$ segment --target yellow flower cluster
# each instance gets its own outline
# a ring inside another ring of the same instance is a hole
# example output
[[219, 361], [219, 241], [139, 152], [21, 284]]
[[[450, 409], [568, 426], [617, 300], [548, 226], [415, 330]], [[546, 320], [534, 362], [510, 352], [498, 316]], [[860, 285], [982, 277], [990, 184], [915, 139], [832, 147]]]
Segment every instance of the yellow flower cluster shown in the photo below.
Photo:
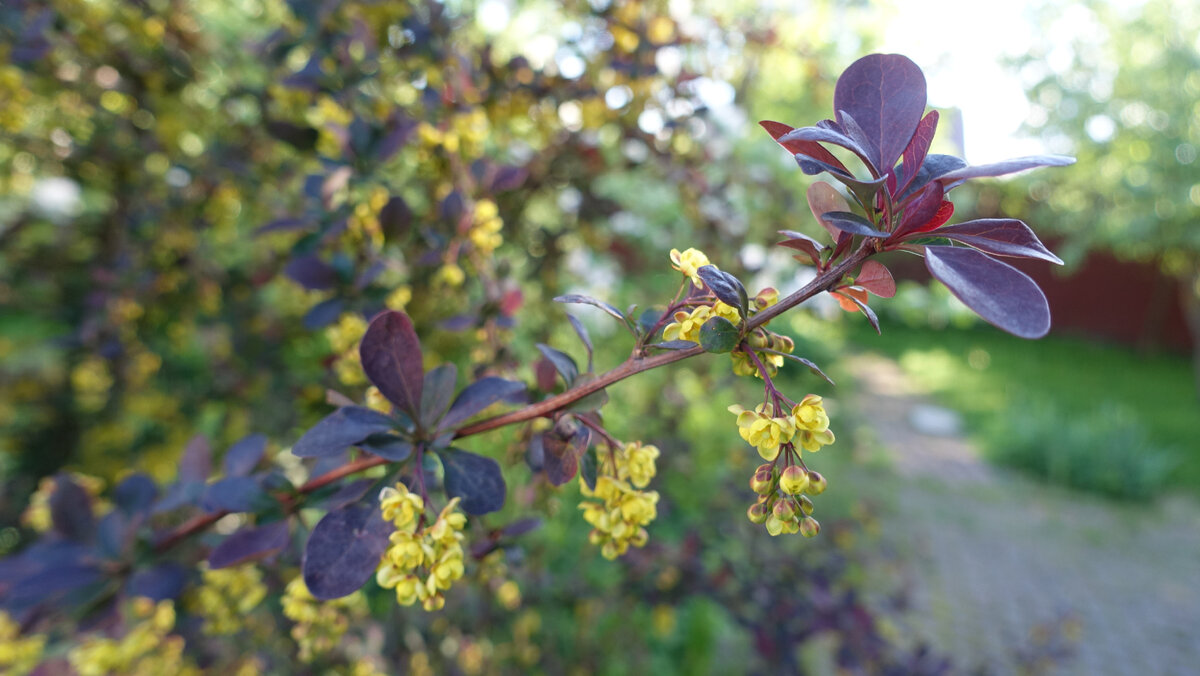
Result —
[[641, 547], [648, 541], [648, 533], [645, 527], [656, 517], [659, 494], [655, 491], [640, 490], [649, 484], [656, 472], [655, 462], [660, 453], [655, 446], [632, 442], [607, 455], [602, 454], [595, 490], [589, 489], [581, 478], [581, 491], [587, 498], [597, 498], [597, 502], [585, 501], [580, 504], [585, 519], [593, 528], [588, 541], [600, 547], [602, 555], [610, 560], [624, 554], [630, 545]]
[[376, 575], [376, 581], [382, 587], [395, 590], [398, 604], [409, 606], [420, 600], [425, 611], [441, 610], [445, 602], [443, 592], [464, 575], [464, 551], [461, 544], [466, 518], [458, 509], [459, 498], [454, 498], [449, 502], [432, 525], [421, 527], [425, 506], [421, 497], [410, 492], [404, 484], [398, 482], [395, 487], [385, 487], [380, 496], [380, 505], [384, 518], [395, 525], [396, 530], [390, 537], [391, 545], [381, 559]]
[[326, 328], [325, 335], [336, 358], [333, 365], [334, 371], [339, 381], [346, 385], [364, 385], [366, 381], [362, 368], [358, 348], [358, 344], [367, 329], [367, 321], [358, 313], [344, 313], [337, 323]]
[[245, 627], [245, 616], [258, 606], [267, 594], [267, 588], [263, 582], [261, 571], [252, 564], [213, 570], [202, 564], [202, 585], [189, 596], [189, 609], [205, 618], [204, 633], [212, 635], [227, 635], [236, 633]]
[[[30, 496], [28, 505], [21, 516], [21, 522], [28, 527], [37, 532], [42, 533], [49, 531], [53, 526], [50, 505], [50, 500], [57, 486], [56, 477], [45, 477], [40, 480], [37, 490]], [[92, 499], [95, 510], [99, 513], [107, 512], [111, 507], [110, 503], [97, 497], [104, 488], [104, 480], [93, 476], [72, 472], [70, 476], [71, 480], [82, 488]]]
[[89, 637], [68, 653], [68, 661], [80, 676], [102, 676], [115, 673], [137, 676], [157, 676], [161, 674], [200, 674], [199, 670], [185, 660], [183, 653], [185, 642], [181, 636], [170, 634], [176, 619], [173, 603], [168, 600], [155, 603], [147, 598], [138, 598], [132, 604], [132, 614], [135, 619], [126, 634], [120, 639]]
[[473, 224], [469, 232], [468, 236], [475, 248], [484, 255], [488, 256], [504, 242], [501, 232], [504, 223], [498, 215], [498, 208], [494, 201], [484, 199], [476, 203], [473, 219]]
[[768, 403], [761, 404], [753, 411], [749, 411], [738, 405], [729, 406], [728, 410], [736, 415], [740, 434], [745, 441], [756, 448], [763, 459], [773, 461], [778, 457], [782, 444], [795, 443], [804, 451], [817, 452], [823, 446], [832, 444], [835, 440], [834, 434], [829, 428], [829, 419], [823, 407], [822, 397], [810, 394], [797, 404], [787, 416], [775, 416], [774, 406]]
[[0, 611], [0, 673], [22, 676], [31, 672], [41, 661], [47, 637], [39, 635], [20, 636], [20, 626], [5, 611]]
[[336, 647], [350, 625], [351, 615], [362, 616], [366, 614], [366, 601], [360, 591], [335, 600], [321, 601], [312, 596], [302, 577], [298, 576], [287, 585], [282, 601], [283, 614], [295, 623], [290, 633], [300, 648], [300, 660], [308, 662]]
[[681, 253], [677, 248], [670, 251], [670, 258], [673, 268], [690, 278], [695, 287], [702, 287], [703, 283], [698, 274], [698, 268], [711, 264], [708, 257], [702, 252], [694, 248], [690, 248]]
[[691, 312], [677, 311], [673, 317], [674, 321], [664, 328], [663, 337], [664, 341], [681, 340], [699, 342], [699, 332], [704, 323], [713, 317], [718, 316], [726, 319], [736, 326], [740, 324], [741, 319], [737, 309], [718, 300], [712, 306], [704, 305], [696, 306]]
[[803, 450], [811, 452], [819, 451], [821, 447], [834, 443], [835, 439], [833, 432], [829, 428], [829, 418], [823, 407], [823, 401], [820, 396], [809, 394], [802, 399], [792, 410], [791, 418], [796, 429], [796, 442]]

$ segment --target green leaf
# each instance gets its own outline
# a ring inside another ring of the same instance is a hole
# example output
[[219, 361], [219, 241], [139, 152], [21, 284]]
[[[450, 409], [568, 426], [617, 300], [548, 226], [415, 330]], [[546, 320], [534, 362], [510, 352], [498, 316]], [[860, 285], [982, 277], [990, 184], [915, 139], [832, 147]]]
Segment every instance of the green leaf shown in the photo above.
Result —
[[699, 333], [700, 343], [704, 350], [711, 353], [727, 353], [732, 351], [737, 345], [740, 339], [740, 334], [738, 330], [733, 324], [723, 317], [712, 317], [702, 325]]
[[[608, 397], [605, 390], [601, 389], [586, 396], [578, 400], [569, 406], [567, 410], [574, 412], [588, 412], [598, 410], [608, 402]], [[589, 373], [579, 376], [573, 385], [574, 388], [585, 386], [597, 378], [594, 374]]]

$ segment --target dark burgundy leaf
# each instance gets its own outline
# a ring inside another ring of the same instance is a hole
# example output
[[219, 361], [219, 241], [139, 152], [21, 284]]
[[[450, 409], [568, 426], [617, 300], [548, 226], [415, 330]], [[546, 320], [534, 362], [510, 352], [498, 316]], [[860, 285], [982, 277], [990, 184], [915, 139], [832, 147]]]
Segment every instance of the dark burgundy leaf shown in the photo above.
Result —
[[905, 56], [894, 54], [873, 54], [861, 58], [846, 69], [838, 79], [834, 95], [834, 110], [849, 114], [861, 128], [868, 145], [866, 149], [881, 174], [892, 167], [908, 145], [924, 113], [926, 102], [926, 82], [921, 69]]
[[337, 284], [338, 278], [337, 271], [314, 254], [308, 254], [295, 257], [288, 263], [284, 270], [285, 274], [309, 290], [322, 290], [332, 288]]
[[508, 537], [516, 537], [528, 533], [541, 527], [542, 523], [542, 519], [535, 517], [531, 517], [512, 522], [501, 530], [502, 535]]
[[874, 237], [887, 237], [888, 233], [877, 230], [871, 222], [859, 215], [849, 212], [829, 212], [822, 215], [822, 219], [834, 227], [846, 233]]
[[979, 219], [944, 227], [936, 231], [937, 235], [967, 244], [990, 254], [1039, 259], [1062, 265], [1063, 261], [1047, 249], [1028, 226], [1020, 220], [1012, 219]]
[[347, 406], [337, 410], [308, 430], [293, 446], [292, 453], [300, 457], [318, 457], [336, 454], [353, 445], [357, 444], [372, 435], [386, 433], [396, 427], [396, 422], [388, 416], [371, 409]]
[[180, 461], [178, 476], [181, 481], [195, 480], [204, 481], [210, 476], [212, 467], [211, 450], [207, 439], [202, 435], [196, 435], [190, 439], [185, 448], [184, 453]]
[[158, 487], [148, 475], [137, 473], [124, 478], [115, 488], [113, 494], [113, 500], [119, 509], [130, 515], [146, 512], [158, 497]]
[[421, 424], [424, 429], [433, 429], [450, 404], [455, 392], [457, 369], [453, 363], [445, 363], [427, 372], [424, 379], [421, 404]]
[[263, 502], [270, 499], [261, 488], [257, 481], [250, 477], [242, 476], [235, 476], [219, 480], [208, 486], [201, 501], [201, 505], [206, 511], [213, 512], [225, 511], [234, 512], [243, 512], [252, 511]]
[[575, 316], [568, 313], [567, 316], [570, 323], [586, 349], [588, 357], [587, 373], [591, 373], [593, 369], [593, 345], [586, 329], [580, 321]]
[[407, 231], [412, 221], [413, 214], [405, 201], [399, 196], [393, 196], [382, 209], [379, 215], [380, 226], [387, 240], [392, 240]]
[[800, 251], [807, 255], [814, 265], [819, 265], [820, 261], [820, 252], [824, 247], [810, 237], [789, 231], [779, 231], [787, 235], [801, 235], [778, 243], [778, 245]]
[[896, 292], [896, 284], [891, 272], [882, 264], [872, 259], [864, 263], [859, 274], [855, 279], [854, 284], [882, 298], [892, 298]]
[[377, 150], [378, 161], [385, 162], [389, 159], [405, 145], [418, 125], [406, 116], [398, 116], [388, 121], [385, 135], [379, 144]]
[[871, 201], [880, 188], [886, 184], [887, 177], [883, 176], [876, 179], [866, 180], [859, 179], [849, 174], [843, 174], [806, 156], [798, 154], [794, 157], [806, 174], [813, 175], [827, 170], [833, 178], [844, 185], [865, 201]]
[[525, 181], [528, 175], [528, 170], [522, 167], [506, 166], [501, 166], [495, 174], [490, 187], [490, 191], [494, 193], [512, 190], [519, 188]]
[[836, 292], [841, 297], [849, 300], [857, 306], [867, 319], [869, 323], [877, 332], [877, 334], [881, 334], [881, 331], [877, 315], [868, 305], [849, 293], [844, 293]]
[[261, 434], [253, 434], [245, 437], [237, 442], [228, 449], [223, 459], [224, 473], [228, 476], [243, 476], [251, 474], [263, 457], [266, 449], [267, 437]]
[[439, 207], [439, 211], [440, 217], [450, 224], [455, 225], [461, 220], [464, 210], [464, 202], [461, 194], [456, 191], [451, 191], [442, 201]]
[[615, 318], [621, 320], [625, 320], [625, 315], [615, 307], [607, 303], [585, 295], [575, 294], [567, 294], [553, 298], [555, 302], [570, 304], [583, 304], [595, 306], [603, 310]]
[[[929, 154], [918, 170], [912, 181], [905, 190], [900, 193], [901, 202], [925, 186], [931, 181], [950, 172], [967, 166], [965, 160], [951, 155], [935, 154]], [[907, 173], [908, 167], [901, 167], [902, 172]]]
[[576, 476], [579, 468], [579, 456], [575, 453], [573, 445], [552, 431], [541, 434], [541, 443], [544, 453], [544, 459], [543, 466], [545, 474], [552, 485], [559, 486], [566, 483]]
[[314, 597], [323, 600], [339, 598], [350, 594], [357, 590], [372, 576], [378, 565], [380, 558], [389, 545], [388, 537], [394, 530], [394, 525], [384, 519], [375, 501], [371, 500], [364, 504], [357, 504], [330, 512], [316, 525], [306, 544], [302, 567], [304, 582]]
[[445, 490], [449, 496], [461, 498], [462, 509], [468, 514], [479, 515], [499, 510], [503, 507], [506, 496], [506, 486], [499, 464], [493, 459], [457, 449], [450, 448], [437, 454], [442, 462], [445, 473]]
[[286, 519], [255, 527], [245, 527], [230, 535], [212, 550], [208, 560], [210, 568], [218, 569], [264, 559], [281, 551], [289, 544], [289, 527]]
[[892, 192], [895, 196], [903, 193], [916, 176], [917, 170], [923, 164], [934, 137], [940, 114], [935, 110], [925, 115], [917, 127], [911, 140], [903, 152], [901, 166], [905, 172], [900, 178], [901, 182]]
[[866, 152], [870, 160], [869, 164], [877, 169], [880, 175], [886, 174], [887, 167], [881, 167], [878, 154], [872, 141], [849, 113], [843, 110], [835, 110], [839, 128], [861, 148]]
[[339, 318], [344, 308], [344, 301], [339, 298], [330, 298], [315, 305], [305, 314], [302, 320], [302, 324], [306, 330], [316, 330], [331, 324]]
[[156, 602], [178, 598], [182, 592], [186, 581], [187, 571], [183, 566], [175, 562], [168, 561], [158, 563], [146, 568], [136, 571], [130, 578], [126, 586], [126, 591], [128, 595], [148, 598]]
[[[834, 129], [819, 127], [801, 127], [793, 130], [779, 140], [780, 144], [793, 141], [825, 142], [840, 146], [854, 153], [872, 171], [872, 175], [878, 174], [869, 154], [845, 133]], [[832, 165], [817, 157], [812, 158], [820, 164]], [[852, 173], [844, 169], [840, 172], [834, 171], [834, 175], [841, 173], [848, 175]], [[808, 153], [799, 153], [811, 157]]]
[[749, 299], [744, 285], [735, 277], [723, 271], [712, 265], [706, 265], [698, 268], [697, 273], [708, 288], [719, 299], [726, 304], [737, 309], [743, 318], [748, 316]]
[[562, 376], [566, 384], [569, 386], [575, 381], [579, 374], [577, 365], [571, 357], [565, 353], [556, 349], [541, 343], [537, 343], [536, 347], [553, 366], [556, 371]]
[[760, 121], [760, 125], [783, 147], [794, 155], [801, 154], [820, 161], [835, 170], [847, 174], [851, 174], [841, 161], [837, 159], [834, 155], [816, 142], [799, 140], [781, 141], [782, 137], [793, 131], [793, 127], [781, 123], [769, 121]]
[[938, 180], [946, 184], [959, 182], [969, 179], [981, 177], [993, 177], [1045, 166], [1065, 166], [1075, 163], [1075, 158], [1061, 155], [1038, 155], [1012, 159], [990, 164], [962, 167], [938, 176]]
[[91, 499], [87, 492], [66, 475], [60, 475], [55, 478], [56, 485], [49, 502], [50, 511], [54, 530], [68, 539], [85, 542], [92, 540], [95, 534], [95, 522], [92, 509]]
[[395, 435], [388, 434], [372, 435], [358, 444], [362, 450], [373, 455], [395, 462], [402, 462], [410, 457], [413, 451], [413, 444], [408, 440]]
[[419, 410], [422, 393], [424, 373], [420, 343], [409, 317], [402, 312], [386, 311], [381, 313], [372, 321], [360, 343], [360, 355], [363, 369], [368, 378], [388, 400], [415, 420], [419, 418]]
[[895, 230], [894, 237], [899, 237], [919, 229], [935, 217], [942, 204], [944, 193], [941, 182], [931, 182], [911, 199], [904, 208], [904, 212], [899, 226]]
[[438, 429], [451, 429], [499, 401], [524, 391], [525, 387], [524, 383], [509, 380], [489, 375], [470, 385], [461, 391], [439, 424]]
[[1050, 315], [1046, 298], [1034, 281], [1020, 271], [972, 248], [943, 246], [927, 246], [925, 250], [926, 265], [932, 275], [948, 287], [955, 296], [984, 319], [1001, 329], [1023, 338], [1040, 338], [1048, 332], [1050, 325]]
[[323, 502], [326, 509], [332, 511], [343, 507], [349, 504], [360, 500], [375, 483], [375, 479], [364, 478], [352, 482], [346, 485], [331, 495]]

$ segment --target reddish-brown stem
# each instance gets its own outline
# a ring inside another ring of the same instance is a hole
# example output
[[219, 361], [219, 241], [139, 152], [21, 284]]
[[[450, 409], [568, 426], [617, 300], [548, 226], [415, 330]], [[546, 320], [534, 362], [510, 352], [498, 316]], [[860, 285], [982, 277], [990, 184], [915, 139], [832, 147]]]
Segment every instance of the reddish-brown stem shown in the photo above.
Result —
[[[472, 436], [506, 426], [546, 416], [609, 386], [637, 374], [705, 353], [703, 348], [697, 345], [689, 349], [667, 351], [648, 356], [634, 355], [618, 366], [591, 381], [562, 393], [512, 412], [496, 416], [459, 429], [455, 434], [455, 439]], [[865, 240], [856, 251], [838, 264], [822, 272], [802, 288], [755, 315], [747, 321], [747, 332], [754, 329], [814, 296], [835, 286], [842, 277], [876, 252], [871, 240]], [[292, 492], [278, 496], [281, 504], [290, 509], [295, 506], [296, 496], [310, 493], [345, 477], [389, 462], [380, 457], [367, 457], [334, 469], [310, 480]], [[230, 512], [221, 511], [191, 518], [155, 544], [155, 552], [166, 551], [192, 535], [205, 529]]]

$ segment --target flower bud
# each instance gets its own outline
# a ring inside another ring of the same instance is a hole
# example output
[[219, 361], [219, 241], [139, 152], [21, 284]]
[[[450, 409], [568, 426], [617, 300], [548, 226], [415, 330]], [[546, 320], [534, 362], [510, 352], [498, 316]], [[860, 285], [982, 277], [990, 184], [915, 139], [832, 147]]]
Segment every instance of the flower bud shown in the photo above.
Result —
[[756, 308], [761, 310], [776, 304], [778, 301], [779, 294], [777, 290], [771, 287], [763, 288], [755, 297], [754, 301]]
[[810, 483], [804, 491], [810, 495], [819, 495], [824, 492], [827, 486], [827, 480], [818, 472], [810, 470], [809, 475]]
[[750, 506], [747, 512], [747, 516], [752, 523], [761, 524], [765, 522], [770, 515], [770, 510], [765, 502], [756, 502]]
[[783, 472], [780, 479], [780, 488], [786, 493], [790, 495], [795, 495], [803, 492], [810, 482], [809, 474], [805, 469], [797, 465], [793, 465], [786, 468]]
[[787, 499], [779, 499], [774, 505], [772, 512], [774, 516], [785, 522], [792, 520], [795, 515], [795, 508], [793, 502]]
[[770, 464], [765, 464], [756, 470], [750, 481], [750, 486], [753, 491], [760, 495], [766, 495], [771, 491], [773, 482], [773, 472]]
[[814, 510], [814, 505], [810, 498], [804, 494], [798, 497], [798, 501], [801, 512], [807, 516], [812, 514]]
[[789, 354], [793, 352], [795, 348], [795, 343], [791, 337], [784, 335], [777, 335], [777, 343], [778, 347], [774, 348], [780, 351]]
[[753, 348], [764, 348], [769, 346], [770, 342], [768, 337], [756, 331], [749, 334], [746, 338], [746, 342]]
[[804, 537], [811, 538], [816, 536], [820, 530], [820, 524], [815, 518], [805, 516], [799, 523], [799, 531]]

